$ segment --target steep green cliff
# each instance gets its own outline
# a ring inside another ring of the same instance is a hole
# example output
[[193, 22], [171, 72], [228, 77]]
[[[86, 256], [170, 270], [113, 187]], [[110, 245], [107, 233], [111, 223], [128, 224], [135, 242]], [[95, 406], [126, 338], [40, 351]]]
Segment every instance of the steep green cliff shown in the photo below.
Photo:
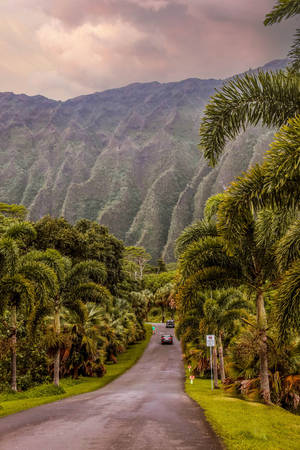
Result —
[[21, 203], [28, 207], [30, 219], [37, 219], [48, 213], [57, 216], [63, 216], [73, 222], [82, 217], [96, 220], [109, 227], [110, 231], [130, 245], [142, 245], [152, 254], [154, 261], [162, 255], [168, 261], [173, 259], [173, 242], [184, 227], [201, 216], [206, 199], [211, 195], [222, 190], [233, 178], [254, 163], [260, 160], [272, 137], [271, 131], [258, 128], [249, 130], [228, 146], [219, 165], [214, 170], [208, 167], [198, 149], [198, 131], [201, 114], [205, 105], [215, 89], [223, 84], [223, 80], [190, 79], [174, 83], [137, 83], [121, 88], [79, 97], [63, 102], [53, 101], [40, 96], [31, 97], [9, 93], [0, 93], [0, 202]]

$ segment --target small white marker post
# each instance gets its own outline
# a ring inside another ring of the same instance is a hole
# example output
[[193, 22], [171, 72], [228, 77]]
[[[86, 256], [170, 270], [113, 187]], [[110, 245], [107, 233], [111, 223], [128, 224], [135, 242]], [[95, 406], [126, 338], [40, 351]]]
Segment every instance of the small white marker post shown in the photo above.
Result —
[[211, 390], [213, 390], [213, 378], [212, 361], [212, 347], [214, 347], [215, 343], [215, 336], [213, 335], [206, 335], [206, 343], [207, 347], [210, 347], [210, 359], [211, 377]]
[[191, 365], [188, 365], [189, 373], [191, 370]]
[[191, 375], [190, 376], [190, 384], [194, 384], [193, 383], [195, 376]]

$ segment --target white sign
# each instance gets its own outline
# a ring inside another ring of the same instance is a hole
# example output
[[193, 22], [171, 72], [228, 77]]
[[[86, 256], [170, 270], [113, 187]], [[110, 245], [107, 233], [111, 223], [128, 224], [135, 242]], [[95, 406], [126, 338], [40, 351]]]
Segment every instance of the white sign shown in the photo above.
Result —
[[215, 335], [206, 335], [206, 346], [211, 347], [215, 346]]

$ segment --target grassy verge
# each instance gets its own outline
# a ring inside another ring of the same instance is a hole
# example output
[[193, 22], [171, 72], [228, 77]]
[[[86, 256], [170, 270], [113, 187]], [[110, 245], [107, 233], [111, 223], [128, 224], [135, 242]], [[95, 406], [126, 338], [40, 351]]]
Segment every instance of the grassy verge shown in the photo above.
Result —
[[299, 449], [300, 435], [300, 417], [292, 414], [278, 407], [269, 407], [259, 403], [247, 401], [230, 396], [220, 389], [212, 392], [210, 386], [210, 380], [195, 379], [193, 386], [188, 379], [186, 385], [186, 392], [192, 398], [203, 408], [206, 416], [216, 432], [221, 438], [225, 444], [226, 448], [230, 450], [294, 450]]
[[126, 352], [119, 355], [117, 364], [110, 364], [106, 366], [107, 372], [103, 377], [99, 378], [80, 377], [77, 381], [69, 378], [61, 380], [60, 387], [56, 388], [52, 385], [47, 384], [41, 385], [23, 392], [15, 393], [17, 394], [7, 393], [0, 394], [0, 417], [1, 417], [44, 404], [49, 403], [72, 396], [96, 390], [106, 385], [122, 374], [136, 363], [143, 353], [149, 342], [152, 333], [152, 329], [150, 325], [146, 325], [146, 339], [139, 343], [130, 346]]

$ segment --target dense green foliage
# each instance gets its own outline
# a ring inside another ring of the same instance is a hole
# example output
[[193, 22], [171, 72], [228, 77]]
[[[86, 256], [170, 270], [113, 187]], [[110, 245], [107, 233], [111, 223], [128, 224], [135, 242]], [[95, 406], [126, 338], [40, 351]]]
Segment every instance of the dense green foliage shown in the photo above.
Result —
[[[242, 128], [262, 122], [265, 126], [281, 126], [263, 161], [235, 180], [222, 193], [209, 199], [203, 220], [188, 227], [177, 240], [177, 252], [179, 259], [179, 272], [177, 302], [179, 321], [177, 333], [182, 339], [186, 360], [192, 364], [194, 372], [203, 375], [207, 375], [208, 363], [204, 342], [205, 334], [216, 334], [217, 342], [213, 349], [214, 385], [218, 388], [218, 374], [219, 370], [223, 386], [228, 391], [254, 399], [262, 398], [266, 404], [275, 403], [293, 411], [299, 410], [300, 398], [300, 363], [299, 350], [300, 306], [299, 289], [300, 285], [299, 206], [300, 167], [299, 160], [300, 139], [299, 92], [299, 72], [295, 64], [299, 64], [299, 53], [294, 52], [293, 64], [285, 72], [249, 74], [230, 81], [213, 97], [207, 106], [200, 127], [201, 146], [207, 159], [215, 165], [223, 151], [226, 142], [235, 138]], [[288, 0], [278, 2], [266, 19], [267, 25], [299, 13], [299, 2]]]
[[125, 372], [140, 358], [149, 342], [152, 332], [150, 325], [146, 325], [146, 338], [141, 342], [130, 345], [126, 351], [121, 354], [118, 359], [118, 364], [110, 364], [106, 365], [106, 372], [101, 378], [97, 377], [80, 377], [77, 379], [63, 378], [59, 387], [47, 383], [36, 386], [25, 391], [16, 393], [8, 392], [0, 393], [0, 417], [15, 413], [32, 407], [52, 402], [75, 395], [81, 394], [99, 389], [103, 387]]
[[118, 357], [129, 346], [145, 337], [144, 321], [147, 313], [148, 301], [143, 297], [138, 298], [134, 293], [140, 286], [140, 281], [136, 281], [126, 270], [124, 244], [108, 232], [107, 228], [89, 220], [83, 219], [72, 225], [62, 218], [57, 219], [47, 216], [35, 223], [24, 222], [24, 208], [17, 205], [8, 205], [2, 204], [0, 218], [0, 310], [1, 317], [0, 336], [0, 388], [6, 390], [10, 384], [12, 390], [25, 389], [53, 379], [55, 385], [59, 385], [60, 377], [101, 376], [106, 372], [105, 362], [117, 363]]

